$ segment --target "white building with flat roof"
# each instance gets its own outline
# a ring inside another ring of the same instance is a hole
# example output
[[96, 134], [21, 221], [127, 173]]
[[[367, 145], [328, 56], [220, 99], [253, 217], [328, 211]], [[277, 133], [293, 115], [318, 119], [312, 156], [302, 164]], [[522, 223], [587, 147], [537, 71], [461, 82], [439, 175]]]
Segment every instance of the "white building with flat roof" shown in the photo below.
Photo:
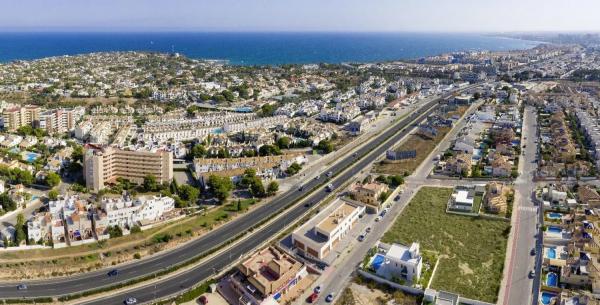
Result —
[[330, 253], [343, 237], [347, 235], [361, 215], [365, 210], [364, 206], [359, 205], [341, 200], [335, 200], [334, 202], [292, 233], [292, 242], [295, 248], [301, 251], [307, 256], [319, 259], [323, 259]]
[[412, 283], [416, 283], [420, 279], [423, 261], [420, 251], [420, 245], [417, 243], [413, 243], [409, 246], [405, 246], [400, 244], [391, 244], [391, 245], [380, 243], [378, 246], [379, 253], [374, 256], [372, 260], [372, 266], [376, 269], [375, 271], [378, 276], [385, 278], [389, 280], [398, 279]]

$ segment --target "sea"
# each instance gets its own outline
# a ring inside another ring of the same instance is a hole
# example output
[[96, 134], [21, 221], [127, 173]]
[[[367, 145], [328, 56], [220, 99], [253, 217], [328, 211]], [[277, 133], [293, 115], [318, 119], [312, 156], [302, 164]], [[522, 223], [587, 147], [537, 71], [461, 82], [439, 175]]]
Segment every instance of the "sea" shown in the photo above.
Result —
[[74, 55], [95, 52], [120, 51], [143, 51], [177, 53], [196, 59], [223, 60], [235, 65], [266, 65], [355, 62], [376, 62], [407, 59], [414, 59], [448, 52], [486, 50], [499, 51], [534, 48], [538, 42], [478, 34], [434, 33], [300, 33], [276, 32], [238, 33], [200, 32], [108, 33], [82, 32], [67, 33], [43, 32], [32, 32], [22, 33], [0, 32], [0, 64], [18, 60], [29, 60], [62, 55]]

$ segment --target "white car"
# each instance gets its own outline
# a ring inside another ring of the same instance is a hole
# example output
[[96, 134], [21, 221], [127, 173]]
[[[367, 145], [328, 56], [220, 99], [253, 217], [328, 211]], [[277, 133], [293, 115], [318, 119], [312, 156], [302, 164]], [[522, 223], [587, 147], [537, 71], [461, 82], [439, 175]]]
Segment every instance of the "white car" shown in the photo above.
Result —
[[382, 218], [381, 216], [377, 216], [375, 219], [375, 222], [379, 222]]

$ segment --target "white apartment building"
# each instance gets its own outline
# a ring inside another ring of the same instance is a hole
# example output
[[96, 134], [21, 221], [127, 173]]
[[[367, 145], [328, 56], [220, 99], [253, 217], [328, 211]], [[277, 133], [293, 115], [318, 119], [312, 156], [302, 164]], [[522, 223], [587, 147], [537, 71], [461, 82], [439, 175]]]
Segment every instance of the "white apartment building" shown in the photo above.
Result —
[[141, 197], [134, 199], [128, 197], [110, 198], [103, 198], [101, 205], [102, 210], [106, 213], [107, 223], [110, 226], [118, 226], [124, 228], [130, 228], [135, 225], [143, 225], [161, 221], [164, 214], [174, 209], [174, 199], [169, 197], [152, 196], [154, 197]]

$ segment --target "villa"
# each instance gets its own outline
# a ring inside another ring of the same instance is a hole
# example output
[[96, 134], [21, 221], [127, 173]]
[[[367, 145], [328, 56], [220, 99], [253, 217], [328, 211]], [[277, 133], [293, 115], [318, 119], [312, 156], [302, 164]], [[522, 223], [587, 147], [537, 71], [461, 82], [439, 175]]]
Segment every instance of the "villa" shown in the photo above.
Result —
[[415, 283], [420, 279], [423, 265], [423, 260], [420, 253], [420, 247], [419, 243], [413, 243], [409, 246], [399, 245], [401, 244], [391, 244], [379, 243], [377, 247], [377, 253], [372, 257], [370, 265], [378, 276], [393, 281]]

